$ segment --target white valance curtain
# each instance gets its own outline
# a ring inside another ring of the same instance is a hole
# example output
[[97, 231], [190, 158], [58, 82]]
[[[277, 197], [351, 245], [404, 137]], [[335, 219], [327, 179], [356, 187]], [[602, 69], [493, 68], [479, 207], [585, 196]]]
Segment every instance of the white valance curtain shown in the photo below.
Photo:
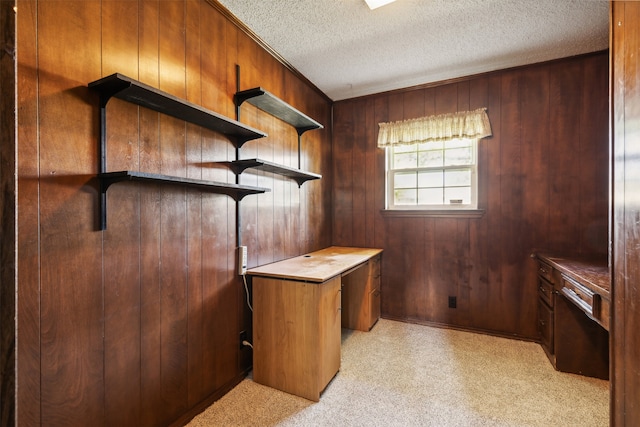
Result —
[[484, 138], [492, 135], [490, 124], [485, 107], [476, 110], [431, 116], [401, 121], [385, 123], [379, 123], [378, 146], [382, 148], [395, 145], [403, 145], [455, 139], [459, 138], [476, 139]]

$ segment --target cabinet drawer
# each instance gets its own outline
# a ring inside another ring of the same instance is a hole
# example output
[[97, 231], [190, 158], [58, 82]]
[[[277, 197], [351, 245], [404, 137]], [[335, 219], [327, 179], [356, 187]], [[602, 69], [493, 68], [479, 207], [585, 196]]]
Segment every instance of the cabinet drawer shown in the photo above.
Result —
[[573, 279], [563, 274], [562, 277], [562, 287], [561, 292], [565, 297], [591, 317], [595, 319], [601, 319], [601, 296], [593, 292]]
[[554, 307], [554, 303], [553, 292], [554, 288], [552, 284], [542, 277], [538, 276], [538, 293], [540, 298], [542, 299], [552, 308]]
[[541, 339], [541, 344], [549, 354], [554, 354], [554, 341], [553, 337], [554, 329], [554, 321], [553, 310], [546, 304], [542, 298], [538, 299], [538, 328]]
[[373, 327], [380, 317], [381, 308], [380, 301], [380, 288], [372, 290], [369, 296], [369, 330]]
[[539, 261], [538, 276], [542, 277], [548, 281], [549, 283], [554, 284], [553, 275], [553, 268], [549, 265], [542, 261]]
[[378, 255], [370, 260], [371, 264], [371, 274], [373, 278], [379, 278], [381, 275], [381, 259], [380, 255]]

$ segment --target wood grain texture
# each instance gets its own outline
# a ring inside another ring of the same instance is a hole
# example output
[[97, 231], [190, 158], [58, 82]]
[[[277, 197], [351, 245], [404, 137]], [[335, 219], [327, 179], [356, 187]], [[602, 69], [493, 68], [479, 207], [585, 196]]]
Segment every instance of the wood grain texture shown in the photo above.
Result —
[[366, 262], [371, 258], [382, 252], [380, 249], [333, 246], [296, 257], [254, 268], [248, 270], [247, 275], [255, 276], [285, 278], [291, 280], [307, 281], [320, 283]]
[[16, 138], [16, 72], [16, 36], [15, 27], [16, 15], [13, 9], [13, 2], [2, 2], [0, 6], [0, 46], [4, 46], [4, 52], [0, 56], [0, 142], [0, 179], [1, 194], [0, 199], [0, 254], [1, 258], [0, 277], [0, 425], [13, 426], [16, 422], [16, 337], [16, 294], [18, 286], [16, 278], [17, 269], [16, 260], [16, 235], [17, 211], [16, 172], [17, 166], [15, 161], [17, 153]]
[[17, 372], [20, 386], [17, 392], [16, 400], [21, 406], [16, 418], [18, 425], [36, 425], [40, 422], [41, 414], [40, 408], [41, 384], [39, 373], [41, 357], [40, 350], [40, 288], [38, 263], [40, 251], [38, 214], [39, 208], [39, 199], [33, 196], [39, 191], [38, 172], [38, 154], [39, 150], [38, 127], [37, 73], [36, 36], [36, 0], [20, 2], [19, 7], [26, 12], [18, 15], [17, 36], [21, 41], [20, 69], [17, 75], [18, 128], [17, 137], [20, 142], [18, 149], [18, 238], [19, 250], [22, 254], [18, 259], [17, 273], [19, 278], [17, 308], [20, 324], [20, 338], [17, 343], [17, 356], [20, 361]]
[[[382, 284], [382, 316], [422, 323], [433, 323], [537, 340], [536, 316], [537, 308], [535, 265], [528, 257], [533, 251], [543, 249], [581, 253], [607, 254], [607, 206], [601, 201], [607, 185], [602, 163], [607, 154], [607, 52], [585, 56], [486, 74], [426, 88], [420, 87], [336, 102], [334, 106], [334, 172], [333, 243], [337, 245], [358, 245], [362, 239], [371, 239], [384, 251]], [[487, 106], [494, 136], [478, 142], [479, 207], [485, 211], [482, 218], [404, 218], [380, 215], [384, 205], [384, 151], [376, 147], [377, 132], [358, 131], [360, 124], [401, 120]], [[358, 187], [358, 195], [349, 183], [373, 175], [376, 186]], [[365, 238], [352, 225], [369, 217], [374, 218]], [[457, 296], [457, 309], [448, 308], [448, 296]], [[378, 160], [370, 163], [350, 159], [374, 157]]]
[[[251, 352], [239, 348], [239, 331], [247, 330], [251, 339], [251, 319], [241, 281], [235, 273], [236, 203], [227, 196], [152, 184], [124, 184], [111, 186], [108, 193], [108, 230], [97, 231], [99, 119], [97, 95], [87, 90], [88, 83], [116, 71], [234, 119], [235, 65], [241, 64], [246, 84], [264, 87], [328, 126], [331, 112], [329, 101], [291, 73], [220, 12], [204, 0], [74, 1], [44, 2], [21, 0], [18, 32], [22, 43], [18, 70], [19, 146], [18, 183], [19, 369], [18, 418], [20, 425], [93, 425], [99, 420], [110, 425], [166, 425], [186, 419], [234, 386], [251, 368]], [[330, 199], [331, 134], [328, 129], [310, 132], [301, 157], [330, 180], [299, 188], [294, 182], [266, 173], [243, 176], [241, 180], [263, 182], [275, 191], [269, 197], [248, 196], [241, 204], [242, 242], [250, 247], [250, 267], [263, 260], [273, 261], [330, 246]], [[233, 183], [236, 175], [214, 163], [236, 158], [234, 144], [222, 135], [113, 98], [107, 105], [107, 169], [129, 169]], [[297, 142], [292, 127], [254, 109], [242, 116], [245, 123], [270, 132], [268, 140], [248, 145], [242, 156], [256, 154], [290, 165], [297, 163]]]
[[640, 63], [638, 57], [640, 46], [640, 3], [630, 1], [612, 2], [612, 68], [611, 85], [612, 89], [613, 189], [612, 225], [613, 231], [612, 263], [613, 267], [612, 290], [613, 303], [612, 318], [612, 387], [611, 424], [615, 426], [636, 425], [640, 423], [640, 374], [637, 367], [640, 356], [640, 338], [637, 331], [640, 326], [640, 309], [637, 304], [640, 299], [640, 266], [637, 249], [640, 238], [640, 209], [637, 196], [640, 191], [637, 171], [640, 166], [640, 157], [638, 153], [638, 142], [640, 131], [637, 125], [640, 115]]
[[253, 377], [256, 382], [315, 401], [319, 400], [321, 392], [337, 372], [340, 364], [340, 277], [338, 276], [322, 283], [312, 283], [265, 277], [254, 277], [254, 294], [255, 298], [254, 319], [254, 370]]

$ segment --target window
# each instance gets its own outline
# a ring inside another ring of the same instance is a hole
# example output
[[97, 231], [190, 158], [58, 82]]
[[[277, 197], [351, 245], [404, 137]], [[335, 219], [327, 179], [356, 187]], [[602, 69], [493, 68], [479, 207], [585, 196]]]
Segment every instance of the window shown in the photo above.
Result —
[[394, 145], [386, 147], [387, 210], [464, 210], [477, 209], [477, 139], [456, 139], [433, 141], [408, 145]]
[[478, 208], [477, 158], [478, 141], [492, 135], [489, 119], [485, 107], [470, 111], [461, 111], [379, 124], [377, 146], [386, 150], [386, 209], [382, 212], [392, 216], [453, 216], [473, 218], [480, 218], [484, 212]]

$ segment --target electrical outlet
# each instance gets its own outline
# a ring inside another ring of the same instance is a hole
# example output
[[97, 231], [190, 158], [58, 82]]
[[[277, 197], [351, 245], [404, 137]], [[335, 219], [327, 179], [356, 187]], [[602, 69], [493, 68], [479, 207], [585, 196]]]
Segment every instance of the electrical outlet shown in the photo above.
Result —
[[242, 246], [238, 247], [238, 257], [237, 255], [238, 263], [238, 274], [241, 275], [245, 275], [247, 270], [247, 259], [248, 255], [247, 246]]
[[239, 343], [240, 349], [244, 349], [245, 346], [244, 346], [243, 342], [247, 340], [247, 332], [245, 331], [241, 331], [239, 335]]
[[456, 308], [457, 306], [457, 300], [456, 296], [449, 296], [448, 299], [448, 307], [451, 308]]

